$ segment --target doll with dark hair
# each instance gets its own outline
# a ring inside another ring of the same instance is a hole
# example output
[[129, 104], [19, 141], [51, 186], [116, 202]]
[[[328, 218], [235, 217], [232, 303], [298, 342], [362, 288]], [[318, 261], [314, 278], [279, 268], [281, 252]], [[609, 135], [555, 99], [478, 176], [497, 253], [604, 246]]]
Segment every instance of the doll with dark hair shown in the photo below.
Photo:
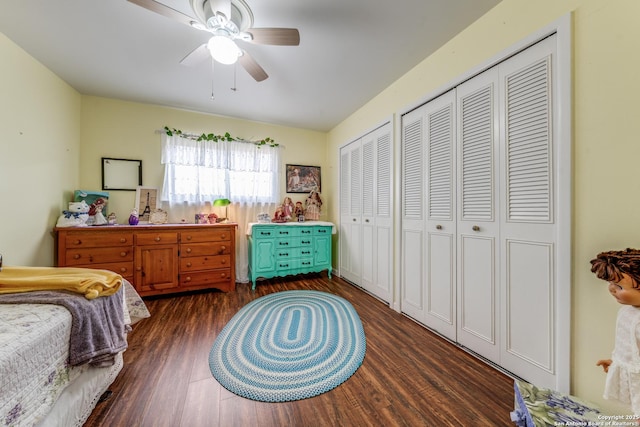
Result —
[[615, 344], [611, 359], [602, 359], [597, 362], [597, 366], [602, 366], [607, 375], [604, 393], [604, 398], [618, 401], [630, 406], [635, 415], [640, 415], [640, 265], [640, 250], [630, 248], [620, 251], [601, 252], [595, 259], [591, 260], [591, 270], [599, 278], [608, 282], [608, 289], [610, 293], [622, 307], [619, 308], [616, 324], [616, 333]]

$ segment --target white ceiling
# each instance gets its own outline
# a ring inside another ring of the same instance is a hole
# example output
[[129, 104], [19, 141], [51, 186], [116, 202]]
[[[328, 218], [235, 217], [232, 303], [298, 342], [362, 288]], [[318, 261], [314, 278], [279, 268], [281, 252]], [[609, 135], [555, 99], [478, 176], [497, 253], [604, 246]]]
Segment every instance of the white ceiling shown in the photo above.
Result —
[[[253, 80], [240, 65], [215, 65], [213, 72], [209, 61], [194, 67], [180, 65], [181, 58], [209, 39], [210, 34], [189, 27], [124, 0], [5, 0], [0, 2], [0, 31], [82, 94], [147, 103], [313, 130], [328, 131], [497, 4], [499, 0], [246, 0], [254, 15], [254, 27], [283, 27], [300, 29], [300, 46], [273, 46], [239, 43], [269, 74], [269, 79], [259, 83]], [[192, 16], [188, 0], [158, 0], [166, 5]]]

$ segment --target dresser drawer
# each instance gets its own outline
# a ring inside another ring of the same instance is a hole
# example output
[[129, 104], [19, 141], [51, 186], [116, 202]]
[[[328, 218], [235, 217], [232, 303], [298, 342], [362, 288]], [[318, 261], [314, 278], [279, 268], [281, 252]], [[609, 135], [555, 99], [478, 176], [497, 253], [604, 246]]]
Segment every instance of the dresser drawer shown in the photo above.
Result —
[[180, 233], [180, 239], [181, 243], [221, 241], [230, 241], [231, 237], [231, 231], [227, 228], [222, 228], [220, 229], [194, 230], [184, 231]]
[[189, 271], [197, 271], [217, 268], [230, 267], [231, 259], [230, 255], [223, 255], [221, 256], [202, 256], [196, 257], [180, 258], [180, 272]]
[[314, 235], [331, 236], [332, 232], [332, 227], [330, 226], [319, 226], [314, 228]]
[[294, 226], [283, 226], [275, 229], [275, 237], [293, 237], [300, 236], [300, 231], [298, 227]]
[[298, 247], [296, 248], [280, 248], [276, 250], [276, 258], [278, 261], [283, 260], [311, 257], [313, 253], [311, 247]]
[[70, 266], [79, 266], [84, 265], [94, 267], [94, 265], [117, 262], [133, 261], [133, 251], [132, 247], [124, 247], [122, 248], [97, 248], [75, 249], [68, 249], [65, 253], [65, 265]]
[[135, 237], [137, 246], [159, 245], [170, 244], [174, 244], [178, 242], [178, 232], [143, 232], [141, 233], [137, 233]]
[[297, 236], [299, 237], [283, 238], [276, 239], [276, 248], [292, 248], [308, 246], [312, 246], [314, 240], [310, 237]]
[[113, 272], [119, 274], [125, 278], [133, 278], [134, 272], [133, 261], [126, 262], [102, 263], [95, 263], [88, 266], [92, 269], [108, 270]]
[[123, 246], [133, 246], [134, 242], [133, 233], [117, 233], [101, 232], [97, 233], [85, 232], [68, 232], [65, 237], [65, 244], [66, 248], [83, 248], [100, 247]]
[[304, 259], [281, 260], [276, 261], [276, 269], [280, 272], [288, 270], [296, 270], [308, 268], [313, 267], [313, 258], [302, 258]]
[[211, 243], [192, 243], [184, 244], [184, 243], [180, 245], [180, 257], [189, 257], [207, 255], [229, 255], [231, 246], [228, 242], [215, 242]]
[[276, 232], [275, 227], [254, 226], [252, 232], [252, 237], [255, 239], [269, 238], [273, 238], [276, 237]]
[[198, 272], [180, 273], [180, 286], [184, 287], [201, 286], [205, 286], [211, 284], [225, 282], [229, 282], [229, 286], [232, 286], [230, 282], [231, 274], [231, 270], [222, 268], [223, 269], [219, 269], [203, 272]]

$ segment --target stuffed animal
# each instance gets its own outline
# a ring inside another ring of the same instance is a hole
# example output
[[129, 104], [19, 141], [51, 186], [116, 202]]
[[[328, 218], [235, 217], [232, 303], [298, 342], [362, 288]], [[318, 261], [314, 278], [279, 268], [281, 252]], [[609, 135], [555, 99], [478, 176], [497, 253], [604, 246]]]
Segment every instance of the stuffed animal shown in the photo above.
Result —
[[89, 217], [89, 210], [90, 208], [84, 200], [80, 202], [69, 202], [69, 210], [63, 210], [62, 215], [59, 216], [56, 226], [59, 227], [75, 227], [86, 226], [86, 223]]

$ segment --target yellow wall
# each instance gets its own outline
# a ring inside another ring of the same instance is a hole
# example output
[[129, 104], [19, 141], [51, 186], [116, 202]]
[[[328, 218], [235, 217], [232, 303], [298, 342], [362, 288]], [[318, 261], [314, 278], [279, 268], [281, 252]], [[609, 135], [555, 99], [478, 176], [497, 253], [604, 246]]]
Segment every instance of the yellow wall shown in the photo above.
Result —
[[53, 265], [53, 239], [50, 232], [72, 191], [79, 183], [80, 127], [81, 95], [0, 33], [0, 254], [4, 255], [4, 265]]
[[[234, 136], [254, 140], [270, 137], [283, 146], [282, 155], [282, 199], [285, 195], [284, 166], [289, 163], [320, 166], [323, 173], [326, 167], [326, 134], [319, 132], [222, 117], [157, 106], [96, 97], [83, 96], [82, 101], [82, 145], [80, 175], [80, 184], [84, 190], [101, 190], [101, 157], [125, 158], [142, 160], [143, 170], [143, 185], [160, 189], [162, 185], [164, 169], [161, 164], [160, 147], [161, 135], [155, 132], [166, 126], [197, 134], [206, 133], [223, 134], [227, 132]], [[125, 223], [135, 203], [135, 192], [127, 191], [111, 191], [108, 210], [116, 213], [119, 223]], [[296, 201], [303, 201], [307, 194], [286, 194]], [[186, 221], [193, 222], [193, 217], [188, 217]]]
[[[571, 386], [573, 394], [601, 405], [613, 414], [629, 411], [602, 399], [605, 375], [595, 364], [598, 359], [609, 357], [613, 346], [615, 318], [619, 305], [609, 296], [604, 284], [591, 273], [589, 261], [600, 251], [640, 246], [640, 228], [635, 224], [640, 215], [640, 181], [635, 174], [640, 153], [637, 137], [640, 133], [639, 107], [636, 101], [640, 92], [638, 43], [640, 39], [640, 2], [633, 0], [537, 0], [503, 0], [500, 4], [361, 108], [329, 133], [328, 159], [337, 165], [339, 147], [391, 115], [404, 111], [497, 54], [569, 12], [573, 12], [574, 44], [573, 48], [574, 64], [573, 82], [574, 94], [574, 153], [573, 220], [572, 299]], [[331, 175], [331, 193], [338, 193], [338, 168]], [[339, 217], [336, 203], [332, 203], [330, 215], [337, 222]]]
[[[53, 253], [49, 231], [75, 188], [100, 189], [100, 156], [143, 159], [144, 186], [161, 186], [162, 172], [159, 163], [159, 136], [153, 132], [165, 125], [195, 132], [230, 133], [252, 139], [270, 136], [286, 146], [283, 162], [322, 165], [324, 197], [329, 219], [338, 220], [338, 147], [379, 124], [386, 118], [403, 110], [520, 40], [567, 13], [573, 12], [574, 36], [573, 56], [574, 120], [573, 256], [572, 311], [572, 393], [602, 405], [614, 414], [624, 410], [601, 399], [605, 375], [594, 365], [597, 359], [608, 357], [613, 345], [615, 316], [618, 306], [607, 293], [604, 285], [589, 272], [589, 260], [600, 251], [639, 245], [640, 232], [634, 220], [640, 216], [640, 181], [635, 177], [636, 159], [640, 158], [640, 146], [634, 138], [640, 133], [636, 100], [640, 84], [637, 77], [640, 5], [636, 0], [503, 0], [499, 5], [348, 118], [328, 134], [268, 125], [140, 104], [81, 96], [0, 34], [0, 129], [0, 250], [7, 264], [51, 265]], [[134, 193], [113, 192], [111, 207], [123, 221], [134, 202]]]

